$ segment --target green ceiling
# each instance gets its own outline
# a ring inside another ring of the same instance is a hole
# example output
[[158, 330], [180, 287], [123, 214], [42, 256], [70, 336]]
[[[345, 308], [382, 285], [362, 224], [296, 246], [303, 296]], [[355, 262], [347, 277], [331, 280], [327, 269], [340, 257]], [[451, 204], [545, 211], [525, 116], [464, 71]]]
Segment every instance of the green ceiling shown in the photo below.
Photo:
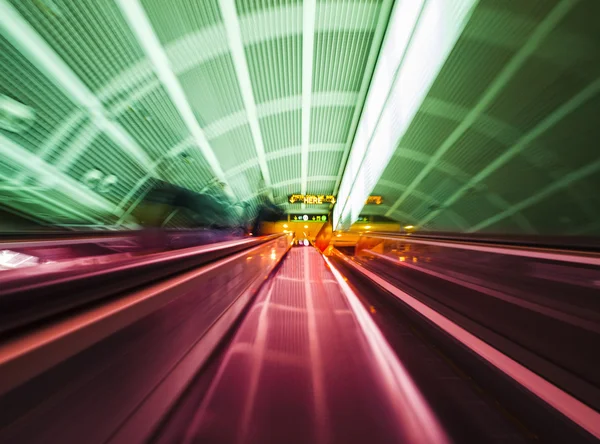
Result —
[[35, 111], [35, 119], [29, 128], [19, 132], [0, 130], [0, 190], [4, 204], [54, 224], [83, 219], [90, 224], [125, 222], [130, 208], [156, 177], [196, 191], [222, 192], [215, 179], [226, 184], [230, 201], [254, 203], [263, 186], [271, 189], [277, 202], [284, 202], [288, 194], [303, 192], [332, 194], [338, 185], [384, 34], [392, 4], [390, 0], [289, 1], [209, 0], [0, 0], [0, 58], [0, 92]]
[[[538, 234], [600, 234], [600, 26], [600, 2], [592, 0], [243, 0], [0, 0], [0, 198], [2, 204], [36, 219], [55, 224], [83, 223], [97, 226], [127, 224], [132, 209], [156, 177], [196, 191], [211, 192], [231, 202], [255, 204], [263, 188], [270, 188], [279, 203], [289, 194], [302, 192], [336, 194], [340, 197], [333, 216], [345, 227], [361, 213], [382, 214], [426, 230], [487, 231]], [[363, 207], [364, 197], [370, 193], [384, 196], [384, 205]], [[7, 109], [23, 116], [20, 128], [7, 124]]]
[[394, 153], [372, 193], [384, 195], [385, 206], [364, 208], [365, 213], [383, 214], [422, 229], [447, 231], [577, 235], [600, 235], [600, 25], [600, 2], [593, 0], [496, 1], [486, 0], [480, 2], [449, 57], [407, 130], [396, 142]]

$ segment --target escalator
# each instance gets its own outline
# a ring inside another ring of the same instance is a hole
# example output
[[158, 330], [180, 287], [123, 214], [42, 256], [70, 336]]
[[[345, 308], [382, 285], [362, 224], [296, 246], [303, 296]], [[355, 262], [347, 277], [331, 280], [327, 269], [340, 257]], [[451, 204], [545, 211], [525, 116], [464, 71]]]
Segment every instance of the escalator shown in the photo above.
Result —
[[173, 272], [158, 279], [148, 275], [148, 283], [126, 284], [136, 273], [108, 274], [103, 278], [124, 289], [120, 293], [49, 315], [4, 334], [0, 352], [0, 442], [107, 442], [120, 443], [143, 442], [345, 443], [580, 442], [594, 442], [592, 435], [528, 392], [522, 386], [393, 297], [386, 290], [349, 265], [342, 254], [325, 258], [312, 247], [294, 246], [290, 235], [266, 238], [208, 259], [177, 269], [170, 264], [186, 262], [179, 252], [161, 265]]

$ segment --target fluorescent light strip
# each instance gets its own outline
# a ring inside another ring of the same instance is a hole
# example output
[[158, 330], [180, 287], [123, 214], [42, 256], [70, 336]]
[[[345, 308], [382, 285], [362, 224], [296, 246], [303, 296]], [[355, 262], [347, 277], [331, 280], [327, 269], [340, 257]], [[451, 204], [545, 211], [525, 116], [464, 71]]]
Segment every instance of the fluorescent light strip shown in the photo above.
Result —
[[150, 169], [151, 162], [145, 151], [134, 142], [122, 127], [115, 123], [108, 121], [101, 103], [80, 79], [35, 30], [6, 0], [0, 0], [0, 28], [5, 36], [32, 62], [38, 67], [43, 68], [47, 76], [70, 96], [73, 100], [87, 109], [95, 122], [118, 144], [131, 154], [144, 168]]
[[562, 0], [545, 18], [537, 27], [529, 39], [505, 66], [485, 92], [477, 104], [437, 150], [428, 163], [419, 173], [404, 192], [394, 203], [385, 215], [390, 216], [433, 169], [442, 156], [452, 148], [455, 144], [499, 95], [507, 84], [526, 62], [551, 32], [577, 3], [571, 0]]
[[302, 101], [301, 156], [301, 193], [306, 195], [307, 189], [309, 158], [310, 135], [312, 87], [313, 63], [315, 24], [316, 0], [304, 0], [303, 7], [303, 20], [302, 75]]
[[350, 219], [346, 217], [341, 218], [346, 206], [367, 150], [369, 136], [374, 130], [373, 126], [377, 124], [386, 102], [402, 63], [404, 55], [407, 49], [423, 8], [424, 0], [419, 0], [415, 2], [403, 2], [396, 4], [392, 12], [388, 28], [381, 51], [369, 89], [353, 141], [351, 150], [344, 171], [338, 194], [338, 202], [334, 210], [334, 224], [337, 228], [341, 219], [348, 220], [344, 225], [350, 225]]
[[247, 62], [238, 18], [234, 0], [220, 0], [219, 2], [221, 13], [223, 17], [225, 28], [242, 97], [246, 111], [250, 128], [252, 135], [260, 169], [266, 186], [270, 188], [271, 180], [265, 155], [265, 150], [261, 131], [259, 123], [258, 113]]
[[216, 177], [222, 182], [226, 183], [225, 175], [218, 161], [197, 121], [192, 109], [178, 80], [171, 68], [170, 62], [151, 25], [143, 7], [138, 0], [116, 0], [118, 5], [144, 51], [153, 64], [154, 70], [167, 92], [203, 155]]
[[600, 439], [600, 414], [591, 408], [503, 353], [496, 349], [434, 310], [348, 258], [340, 254], [335, 253], [349, 265], [404, 303], [420, 315], [427, 319], [443, 331], [457, 340], [495, 367], [510, 377], [518, 383], [594, 436]]
[[[441, 0], [426, 0], [423, 5], [405, 1], [395, 4], [392, 18], [357, 132], [338, 195], [338, 204], [334, 211], [334, 227], [339, 228], [341, 220], [345, 226], [355, 220], [372, 188], [382, 173], [398, 143], [408, 127], [438, 73], [471, 15], [477, 0], [463, 0], [452, 2]], [[364, 185], [362, 189], [356, 188], [355, 183]], [[397, 49], [404, 48], [404, 52]]]

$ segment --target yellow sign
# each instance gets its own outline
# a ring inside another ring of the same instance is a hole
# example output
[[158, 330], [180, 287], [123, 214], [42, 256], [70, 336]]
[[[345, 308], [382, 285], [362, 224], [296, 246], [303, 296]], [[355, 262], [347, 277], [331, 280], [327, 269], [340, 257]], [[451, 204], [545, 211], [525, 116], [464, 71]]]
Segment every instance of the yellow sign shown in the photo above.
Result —
[[310, 195], [294, 194], [289, 196], [289, 202], [293, 204], [293, 203], [316, 204], [335, 204], [336, 200], [334, 195]]
[[366, 201], [365, 204], [374, 204], [378, 205], [382, 204], [383, 200], [382, 196], [376, 195], [372, 196], [369, 196]]

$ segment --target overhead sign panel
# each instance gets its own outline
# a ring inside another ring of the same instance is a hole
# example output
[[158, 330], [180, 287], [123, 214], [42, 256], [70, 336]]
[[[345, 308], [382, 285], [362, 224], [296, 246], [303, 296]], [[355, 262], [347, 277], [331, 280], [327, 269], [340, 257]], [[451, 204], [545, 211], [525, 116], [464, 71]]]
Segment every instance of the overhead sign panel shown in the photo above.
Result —
[[335, 204], [336, 200], [335, 196], [331, 195], [327, 195], [297, 194], [293, 194], [288, 197], [289, 202], [293, 204], [296, 203], [300, 203], [316, 205], [321, 204]]
[[328, 216], [327, 215], [301, 214], [290, 214], [290, 221], [293, 222], [311, 222], [320, 223], [327, 222], [328, 218]]
[[376, 195], [372, 195], [368, 197], [365, 203], [366, 204], [372, 204], [379, 205], [383, 203], [383, 199], [382, 196]]

